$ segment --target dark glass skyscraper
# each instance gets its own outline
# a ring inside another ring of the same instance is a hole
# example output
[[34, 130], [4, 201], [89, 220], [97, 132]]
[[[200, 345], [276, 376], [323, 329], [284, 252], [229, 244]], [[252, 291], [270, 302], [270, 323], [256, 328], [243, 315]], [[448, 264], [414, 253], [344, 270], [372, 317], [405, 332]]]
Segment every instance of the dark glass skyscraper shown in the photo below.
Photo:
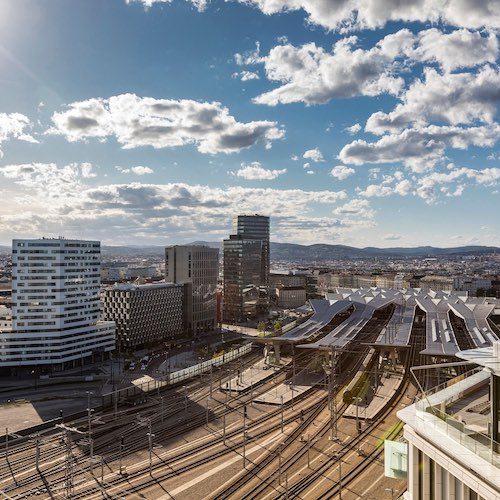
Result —
[[247, 318], [255, 317], [256, 313], [267, 311], [269, 304], [270, 232], [270, 217], [258, 215], [239, 215], [233, 219], [234, 234], [223, 242], [224, 254], [224, 304], [223, 313], [224, 321], [233, 322], [239, 322]]
[[234, 233], [246, 239], [263, 241], [262, 242], [261, 275], [261, 286], [268, 288], [269, 286], [270, 262], [270, 217], [259, 215], [238, 215], [233, 220]]

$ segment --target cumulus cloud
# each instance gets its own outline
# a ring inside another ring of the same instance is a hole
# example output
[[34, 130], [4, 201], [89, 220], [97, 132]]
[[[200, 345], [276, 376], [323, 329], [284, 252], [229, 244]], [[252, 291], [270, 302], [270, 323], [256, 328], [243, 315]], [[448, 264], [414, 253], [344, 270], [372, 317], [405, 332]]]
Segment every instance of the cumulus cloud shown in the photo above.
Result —
[[366, 131], [379, 135], [389, 132], [399, 131], [411, 125], [427, 123], [432, 120], [445, 121], [454, 125], [472, 123], [477, 120], [487, 123], [493, 123], [500, 96], [500, 70], [487, 66], [476, 73], [440, 74], [434, 69], [428, 68], [424, 71], [424, 80], [416, 80], [402, 96], [402, 102], [390, 113], [377, 112], [370, 116], [365, 127]]
[[243, 178], [247, 180], [273, 180], [287, 172], [287, 169], [273, 170], [264, 168], [260, 162], [253, 162], [249, 164], [241, 163], [241, 168], [235, 172], [233, 172], [233, 175]]
[[355, 173], [355, 171], [353, 168], [347, 167], [343, 165], [339, 165], [337, 166], [336, 166], [331, 170], [330, 175], [338, 179], [339, 180], [343, 180], [347, 178]]
[[260, 42], [257, 41], [255, 44], [255, 49], [247, 51], [243, 53], [235, 53], [234, 57], [236, 64], [240, 66], [256, 64], [261, 62], [260, 49]]
[[[81, 163], [59, 166], [53, 164], [4, 165], [0, 170], [3, 185], [17, 184], [17, 207], [5, 207], [0, 222], [0, 235], [11, 235], [14, 223], [18, 234], [27, 233], [61, 234], [63, 228], [66, 235], [77, 235], [102, 239], [115, 242], [129, 242], [140, 237], [142, 241], [162, 243], [166, 233], [184, 241], [200, 236], [218, 238], [228, 234], [232, 213], [259, 213], [273, 215], [273, 230], [275, 235], [293, 238], [310, 239], [316, 226], [326, 229], [348, 231], [358, 228], [362, 221], [351, 221], [343, 217], [323, 218], [313, 215], [318, 204], [330, 207], [347, 198], [346, 191], [308, 191], [299, 189], [246, 188], [241, 186], [219, 187], [181, 183], [160, 184], [136, 182], [96, 185], [83, 175]], [[293, 227], [293, 235], [283, 228]]]
[[466, 188], [473, 185], [493, 188], [497, 186], [500, 181], [500, 168], [490, 168], [476, 169], [465, 167], [457, 167], [450, 163], [444, 171], [427, 172], [419, 176], [412, 175], [411, 179], [404, 178], [402, 172], [397, 172], [393, 175], [385, 175], [379, 184], [370, 184], [364, 189], [357, 189], [358, 195], [365, 198], [395, 196], [393, 195], [406, 196], [411, 195], [419, 197], [428, 203], [435, 203], [441, 196], [450, 197], [460, 196], [465, 192]]
[[291, 11], [303, 10], [306, 14], [308, 23], [322, 26], [328, 30], [343, 31], [381, 28], [387, 23], [392, 21], [441, 23], [453, 26], [472, 28], [490, 27], [495, 28], [500, 28], [500, 10], [497, 0], [414, 0], [410, 2], [398, 0], [237, 0], [242, 3], [254, 6], [268, 15]]
[[390, 241], [396, 241], [401, 239], [402, 238], [401, 235], [393, 233], [389, 233], [384, 236], [384, 239]]
[[358, 123], [356, 123], [351, 126], [345, 128], [344, 130], [348, 133], [352, 135], [354, 135], [358, 133], [361, 129], [362, 128], [360, 124]]
[[[143, 5], [145, 9], [149, 9], [155, 4], [168, 4], [172, 3], [172, 0], [125, 0], [127, 4], [139, 3]], [[186, 0], [187, 2], [192, 4], [197, 10], [201, 12], [205, 10], [210, 1], [211, 0]]]
[[157, 99], [148, 97], [139, 97], [133, 94], [122, 94], [105, 99], [95, 98], [69, 104], [65, 111], [53, 113], [52, 120], [54, 125], [47, 133], [62, 135], [71, 142], [90, 138], [105, 139], [112, 136], [126, 149], [148, 146], [156, 148], [168, 148], [192, 144], [202, 153], [233, 153], [262, 141], [269, 148], [274, 140], [284, 138], [284, 131], [276, 122], [266, 121], [239, 122], [229, 114], [229, 110], [217, 102], [201, 102], [190, 100]]
[[13, 164], [0, 167], [0, 173], [4, 178], [12, 181], [19, 186], [27, 190], [28, 196], [27, 200], [31, 200], [33, 196], [38, 197], [45, 200], [44, 204], [47, 209], [51, 210], [60, 204], [65, 204], [69, 198], [77, 197], [83, 187], [82, 181], [96, 176], [93, 170], [93, 165], [88, 163], [73, 163], [60, 167], [53, 163], [30, 163], [26, 164]]
[[242, 81], [258, 80], [260, 78], [258, 73], [256, 72], [248, 71], [244, 70], [246, 71], [237, 72], [233, 73], [232, 76], [234, 78], [238, 78]]
[[368, 200], [356, 198], [349, 201], [343, 205], [334, 209], [333, 212], [335, 215], [340, 216], [356, 217], [366, 219], [372, 219], [375, 214], [374, 210], [372, 209]]
[[149, 167], [145, 166], [134, 166], [129, 168], [125, 168], [120, 166], [116, 166], [115, 169], [119, 171], [121, 173], [132, 173], [140, 176], [154, 173], [154, 170]]
[[[4, 142], [10, 139], [16, 139], [26, 141], [26, 142], [37, 143], [38, 141], [26, 132], [31, 128], [32, 124], [28, 117], [19, 113], [0, 113], [0, 145]], [[0, 158], [4, 155], [0, 149], [0, 151]]]
[[308, 159], [313, 161], [314, 162], [323, 162], [325, 161], [322, 153], [319, 148], [313, 148], [315, 149], [308, 150], [304, 152], [303, 157], [304, 159]]
[[479, 32], [475, 32], [464, 29], [455, 30], [450, 33], [444, 33], [435, 28], [419, 32], [417, 46], [410, 54], [411, 58], [422, 62], [439, 64], [445, 71], [449, 72], [461, 68], [466, 68], [489, 63], [495, 63], [499, 52], [499, 43], [496, 35], [493, 32], [486, 36], [482, 36]]
[[375, 142], [370, 143], [363, 140], [356, 140], [343, 147], [338, 156], [343, 163], [357, 165], [362, 165], [366, 163], [390, 163], [401, 162], [408, 167], [417, 172], [432, 169], [437, 162], [442, 159], [446, 149], [451, 148], [464, 150], [473, 145], [483, 147], [494, 145], [500, 137], [500, 125], [494, 124], [492, 125], [466, 128], [462, 127], [429, 125], [425, 127], [417, 127], [413, 129], [406, 129], [398, 134], [385, 135]]
[[274, 46], [266, 57], [259, 57], [258, 62], [262, 62], [268, 79], [281, 83], [281, 86], [254, 98], [255, 103], [270, 105], [304, 102], [309, 105], [326, 103], [334, 98], [350, 98], [356, 96], [374, 96], [386, 93], [396, 95], [403, 88], [404, 80], [393, 75], [396, 61], [407, 50], [407, 46], [413, 44], [413, 36], [410, 31], [403, 29], [382, 39], [370, 49], [355, 48], [358, 41], [356, 36], [345, 37], [334, 44], [331, 53], [313, 43], [308, 43], [298, 48], [290, 44]]

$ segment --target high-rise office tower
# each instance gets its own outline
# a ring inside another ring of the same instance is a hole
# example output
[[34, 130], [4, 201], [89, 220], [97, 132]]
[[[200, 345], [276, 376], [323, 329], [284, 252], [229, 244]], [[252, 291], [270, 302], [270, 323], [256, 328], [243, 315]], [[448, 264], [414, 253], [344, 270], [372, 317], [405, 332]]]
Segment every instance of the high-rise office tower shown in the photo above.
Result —
[[12, 332], [3, 332], [0, 338], [0, 366], [41, 365], [51, 365], [56, 369], [70, 366], [76, 362], [97, 353], [101, 356], [115, 348], [115, 322], [100, 322], [100, 242], [45, 238], [31, 240], [13, 240], [12, 261]]
[[[269, 289], [270, 261], [270, 217], [256, 214], [255, 215], [239, 215], [234, 217], [233, 222], [233, 228], [234, 234], [240, 235], [243, 239], [252, 240], [258, 240], [262, 241], [261, 270], [261, 282], [260, 286]], [[268, 290], [265, 291], [268, 295]]]
[[176, 245], [166, 248], [165, 255], [165, 280], [172, 283], [185, 284], [185, 293], [184, 306], [186, 330], [196, 336], [214, 330], [217, 324], [217, 303], [216, 294], [219, 266], [219, 249], [205, 246], [191, 245]]
[[262, 257], [263, 251], [263, 241], [254, 239], [246, 239], [240, 235], [233, 235], [223, 241], [223, 252], [224, 262], [223, 266], [224, 278], [223, 320], [230, 323], [243, 321], [247, 318], [253, 318], [258, 311], [261, 298]]

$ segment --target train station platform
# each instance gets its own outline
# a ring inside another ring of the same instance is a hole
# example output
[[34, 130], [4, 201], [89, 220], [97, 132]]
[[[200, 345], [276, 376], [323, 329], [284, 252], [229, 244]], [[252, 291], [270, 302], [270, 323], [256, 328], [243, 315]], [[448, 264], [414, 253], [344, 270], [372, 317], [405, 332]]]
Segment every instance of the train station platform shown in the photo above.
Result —
[[388, 324], [382, 330], [374, 345], [382, 345], [400, 347], [408, 346], [412, 327], [414, 319], [416, 302], [414, 298], [409, 295], [406, 299], [403, 295], [403, 304], [396, 303], [394, 312]]
[[245, 392], [250, 390], [251, 388], [271, 377], [276, 373], [291, 363], [292, 359], [290, 358], [281, 357], [281, 361], [282, 365], [280, 366], [266, 364], [264, 358], [235, 376], [221, 386], [221, 390], [235, 392]]
[[324, 375], [317, 373], [311, 373], [304, 369], [293, 378], [286, 381], [284, 383], [278, 384], [271, 390], [257, 397], [254, 402], [258, 403], [278, 405], [285, 404], [297, 398], [317, 386], [321, 384], [324, 379]]
[[[376, 390], [368, 404], [363, 400], [359, 402], [357, 410], [359, 419], [366, 419], [368, 420], [375, 419], [380, 412], [385, 408], [391, 399], [401, 386], [403, 379], [403, 373], [391, 373], [383, 375]], [[352, 403], [347, 409], [344, 414], [345, 417], [350, 418], [356, 418], [356, 403]]]

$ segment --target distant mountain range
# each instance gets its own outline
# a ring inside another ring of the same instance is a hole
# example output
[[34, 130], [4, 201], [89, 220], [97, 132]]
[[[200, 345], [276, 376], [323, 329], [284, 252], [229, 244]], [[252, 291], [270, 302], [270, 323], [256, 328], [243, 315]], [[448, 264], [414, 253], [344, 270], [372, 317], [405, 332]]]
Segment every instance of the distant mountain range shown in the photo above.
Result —
[[[439, 248], [430, 246], [414, 247], [409, 248], [405, 247], [381, 248], [373, 247], [359, 248], [342, 245], [319, 244], [307, 245], [271, 242], [271, 259], [276, 260], [299, 262], [318, 262], [342, 259], [350, 259], [404, 257], [410, 258], [415, 257], [423, 258], [428, 257], [467, 255], [482, 255], [500, 251], [500, 247], [478, 246], [469, 246], [445, 248]], [[143, 247], [123, 246], [117, 247], [103, 246], [102, 251], [105, 256], [113, 255], [132, 256], [140, 254], [144, 256], [151, 255], [163, 255], [164, 247], [154, 246]], [[204, 245], [215, 248], [222, 248], [222, 242], [196, 241], [191, 244]]]
[[[297, 244], [271, 242], [271, 259], [278, 261], [307, 262], [323, 262], [341, 259], [396, 258], [410, 258], [417, 257], [421, 258], [430, 257], [468, 255], [482, 255], [495, 252], [500, 253], [500, 247], [482, 246], [469, 246], [445, 248], [439, 248], [430, 246], [381, 248], [373, 247], [358, 248], [349, 246], [324, 244], [303, 245]], [[103, 256], [137, 257], [162, 256], [164, 252], [164, 246], [110, 246], [102, 245], [102, 252]], [[223, 242], [195, 241], [190, 244], [204, 245], [216, 248], [221, 248]], [[10, 252], [10, 246], [0, 246], [0, 252], [5, 253]]]

